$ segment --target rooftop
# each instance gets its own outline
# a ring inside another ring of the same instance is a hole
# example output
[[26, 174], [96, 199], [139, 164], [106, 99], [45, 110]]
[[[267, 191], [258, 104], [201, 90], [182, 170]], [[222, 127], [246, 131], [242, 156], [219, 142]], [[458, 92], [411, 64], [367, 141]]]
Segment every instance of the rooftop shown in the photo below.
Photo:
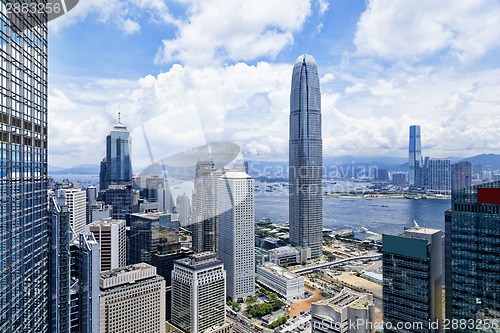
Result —
[[266, 263], [263, 265], [258, 267], [276, 276], [282, 277], [283, 278], [287, 280], [293, 280], [299, 277], [298, 275], [282, 267], [272, 263]]
[[221, 176], [221, 178], [226, 179], [251, 179], [251, 178], [248, 174], [244, 172], [240, 172], [230, 171], [231, 172], [226, 172], [225, 174]]
[[331, 298], [327, 298], [319, 301], [313, 304], [322, 305], [331, 307], [338, 312], [347, 307], [359, 309], [365, 309], [369, 307], [369, 306], [373, 306], [373, 302], [369, 299], [368, 300], [369, 295], [365, 294], [357, 293], [344, 288], [339, 294]]

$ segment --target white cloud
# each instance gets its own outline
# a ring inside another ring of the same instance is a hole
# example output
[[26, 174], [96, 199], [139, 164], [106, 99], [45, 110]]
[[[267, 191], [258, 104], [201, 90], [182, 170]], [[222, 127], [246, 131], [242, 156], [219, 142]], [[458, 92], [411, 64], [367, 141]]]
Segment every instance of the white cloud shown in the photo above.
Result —
[[119, 29], [128, 34], [137, 33], [141, 28], [137, 18], [144, 13], [148, 13], [149, 18], [171, 24], [177, 24], [177, 21], [170, 12], [163, 0], [111, 0], [107, 1], [97, 0], [80, 0], [77, 6], [64, 15], [56, 19], [49, 24], [51, 32], [57, 33], [65, 28], [79, 22], [83, 22], [89, 15], [95, 15], [101, 23], [106, 23], [111, 22]]
[[320, 15], [324, 15], [329, 8], [329, 2], [326, 0], [317, 0], [317, 4], [319, 13]]
[[362, 15], [358, 23], [358, 28], [354, 41], [359, 55], [374, 55], [389, 59], [402, 59], [406, 61], [418, 61], [439, 51], [450, 51], [450, 55], [457, 58], [461, 61], [469, 61], [483, 56], [487, 51], [500, 46], [500, 30], [497, 25], [500, 20], [500, 2], [493, 0], [443, 0], [439, 1], [429, 0], [414, 1], [410, 0], [397, 1], [385, 0], [369, 0], [367, 9]]
[[300, 30], [306, 18], [310, 13], [310, 0], [252, 0], [236, 1], [214, 0], [197, 0], [190, 3], [187, 20], [179, 24], [175, 38], [163, 40], [163, 44], [156, 57], [156, 62], [165, 63], [179, 61], [186, 64], [197, 65], [204, 65], [216, 63], [223, 63], [228, 60], [236, 62], [257, 59], [261, 57], [267, 57], [272, 59], [285, 47], [293, 43], [293, 33]]

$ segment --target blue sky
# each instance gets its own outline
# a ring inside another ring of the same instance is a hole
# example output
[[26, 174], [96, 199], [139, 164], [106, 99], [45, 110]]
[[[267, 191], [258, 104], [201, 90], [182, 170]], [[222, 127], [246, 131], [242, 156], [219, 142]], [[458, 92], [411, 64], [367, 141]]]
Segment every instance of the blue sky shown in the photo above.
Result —
[[159, 159], [211, 141], [229, 141], [240, 145], [244, 158], [255, 160], [286, 160], [288, 152], [288, 100], [293, 63], [300, 54], [309, 53], [316, 59], [321, 78], [324, 156], [354, 155], [359, 156], [406, 156], [409, 124], [421, 124], [424, 155], [437, 157], [474, 155], [480, 153], [500, 153], [500, 28], [500, 4], [493, 0], [424, 0], [420, 1], [360, 0], [171, 0], [81, 0], [71, 12], [49, 23], [49, 164], [57, 166], [72, 166], [86, 163], [97, 164], [105, 153], [105, 137], [115, 122], [118, 110], [133, 136], [133, 165], [136, 170], [146, 166], [149, 160], [141, 125], [145, 128], [155, 158]]

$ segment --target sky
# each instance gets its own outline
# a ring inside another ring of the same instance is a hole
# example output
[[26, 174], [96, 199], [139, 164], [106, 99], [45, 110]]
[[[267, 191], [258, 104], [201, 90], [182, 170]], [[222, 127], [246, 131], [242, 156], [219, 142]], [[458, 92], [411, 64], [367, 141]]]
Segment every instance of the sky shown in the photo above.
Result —
[[49, 24], [49, 165], [61, 167], [98, 163], [105, 155], [105, 138], [116, 122], [118, 111], [132, 135], [132, 161], [135, 173], [150, 163], [145, 137], [149, 140], [154, 160], [214, 141], [232, 142], [241, 146], [241, 156], [248, 160], [286, 161], [288, 156], [288, 128], [290, 87], [293, 64], [301, 54], [311, 54], [315, 59], [319, 70], [322, 98], [323, 156], [407, 156], [408, 126], [421, 124], [423, 155], [435, 157], [467, 157], [482, 153], [500, 153], [500, 2], [496, 0], [244, 0], [81, 0], [74, 9]]

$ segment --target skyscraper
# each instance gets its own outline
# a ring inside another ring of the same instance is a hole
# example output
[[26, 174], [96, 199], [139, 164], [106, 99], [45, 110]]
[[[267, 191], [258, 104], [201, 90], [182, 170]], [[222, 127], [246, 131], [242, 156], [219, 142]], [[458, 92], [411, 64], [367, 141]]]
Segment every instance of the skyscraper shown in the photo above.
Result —
[[195, 195], [193, 197], [193, 227], [192, 245], [195, 252], [207, 252], [205, 251], [217, 252], [217, 180], [225, 171], [216, 167], [213, 162], [209, 161], [199, 161], [196, 166], [194, 186]]
[[[445, 291], [451, 290], [451, 294], [446, 292], [446, 306], [447, 320], [487, 320], [500, 322], [500, 202], [500, 181], [459, 189], [452, 192], [451, 213], [451, 220], [448, 212], [447, 226], [451, 231], [451, 237], [447, 237], [445, 246], [446, 256], [451, 258], [451, 272], [445, 272], [451, 276], [446, 281]], [[478, 331], [467, 327], [459, 332], [474, 332]]]
[[218, 256], [223, 261], [226, 272], [226, 277], [227, 295], [234, 301], [240, 299], [244, 299], [255, 294], [255, 260], [254, 255], [255, 251], [254, 228], [254, 182], [246, 172], [226, 172], [218, 181]]
[[187, 195], [183, 194], [183, 195], [178, 196], [176, 200], [176, 208], [177, 212], [179, 215], [180, 226], [182, 227], [186, 227], [188, 226], [190, 222], [191, 212], [191, 205], [189, 197]]
[[422, 156], [421, 151], [421, 140], [420, 125], [411, 125], [409, 131], [409, 185], [416, 188], [421, 187], [421, 173], [420, 169]]
[[132, 140], [126, 126], [122, 124], [119, 116], [118, 121], [106, 139], [105, 182], [101, 186], [105, 185], [101, 190], [107, 189], [109, 185], [113, 184], [118, 185], [130, 185], [132, 181], [132, 169], [130, 156]]
[[[442, 317], [442, 231], [433, 229], [416, 227], [408, 229], [398, 235], [383, 235], [383, 311], [385, 324], [390, 323], [393, 327], [385, 326], [385, 332], [397, 331], [398, 323], [416, 323], [408, 332], [440, 332]], [[434, 329], [429, 323], [439, 324]]]
[[426, 157], [425, 162], [422, 169], [421, 168], [424, 181], [421, 187], [424, 187], [430, 190], [438, 192], [444, 192], [445, 194], [449, 194], [451, 190], [451, 163], [450, 159], [436, 158], [432, 158]]
[[[48, 328], [48, 251], [49, 242], [47, 224], [47, 50], [47, 14], [43, 12], [7, 12], [3, 0], [0, 21], [2, 28], [2, 35], [0, 51], [2, 86], [0, 93], [0, 188], [2, 199], [0, 206], [2, 217], [0, 224], [1, 273], [0, 278], [0, 332], [46, 332]], [[32, 1], [35, 7], [47, 3], [40, 1]]]
[[68, 206], [69, 216], [70, 220], [70, 224], [75, 234], [77, 235], [84, 232], [85, 227], [86, 223], [86, 192], [80, 189], [68, 188], [69, 189], [64, 189], [56, 190], [63, 192], [65, 196], [66, 205]]
[[322, 146], [321, 123], [321, 99], [318, 73], [315, 61], [311, 55], [302, 55], [297, 60], [293, 69], [290, 100], [290, 128], [289, 151], [289, 211], [290, 241], [293, 246], [310, 246], [312, 258], [319, 258], [322, 253]]
[[212, 252], [205, 252], [196, 254], [190, 257], [178, 260], [174, 262], [174, 269], [172, 273], [172, 324], [186, 333], [199, 333], [204, 332], [211, 328], [220, 328], [225, 326], [226, 313], [225, 309], [226, 295], [226, 288], [225, 284], [226, 274], [222, 261], [217, 258], [217, 254]]

